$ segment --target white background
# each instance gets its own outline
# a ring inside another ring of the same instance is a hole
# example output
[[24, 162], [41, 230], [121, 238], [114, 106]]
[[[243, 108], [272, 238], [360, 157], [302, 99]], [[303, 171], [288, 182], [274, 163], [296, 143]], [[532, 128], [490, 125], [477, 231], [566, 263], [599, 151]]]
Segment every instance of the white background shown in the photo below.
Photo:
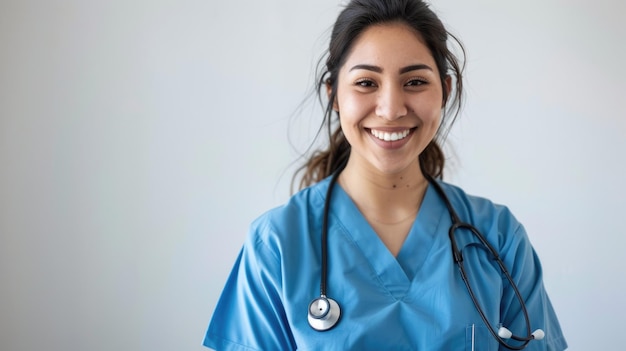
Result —
[[[159, 0], [150, 1], [0, 0], [0, 349], [10, 351], [35, 350], [198, 350], [219, 295], [252, 219], [286, 200], [297, 155], [306, 145], [321, 116], [313, 100], [297, 110], [313, 83], [313, 68], [326, 43], [329, 29], [339, 10], [338, 1], [249, 0], [235, 1]], [[626, 87], [625, 5], [622, 1], [540, 0], [514, 1], [440, 0], [433, 5], [451, 31], [459, 36], [467, 47], [467, 105], [447, 143], [450, 158], [447, 179], [468, 191], [508, 205], [526, 227], [544, 265], [546, 284], [572, 350], [614, 350], [620, 348], [625, 304], [624, 250], [626, 117], [624, 112]]]

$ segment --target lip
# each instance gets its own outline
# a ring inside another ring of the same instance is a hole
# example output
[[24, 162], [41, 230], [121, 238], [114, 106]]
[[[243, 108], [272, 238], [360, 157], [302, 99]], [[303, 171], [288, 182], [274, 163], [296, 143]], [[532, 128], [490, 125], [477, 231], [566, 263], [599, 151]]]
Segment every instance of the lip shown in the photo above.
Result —
[[[391, 150], [398, 149], [402, 147], [408, 143], [417, 129], [417, 127], [379, 127], [375, 128], [365, 128], [367, 133], [373, 141], [379, 146], [385, 149]], [[403, 138], [399, 140], [390, 140], [388, 141], [382, 140], [372, 134], [372, 130], [389, 133], [400, 133], [404, 132], [408, 130], [408, 134]]]
[[387, 132], [400, 132], [406, 130], [412, 130], [418, 128], [416, 127], [409, 127], [399, 126], [397, 127], [365, 127], [365, 129], [369, 131], [374, 130], [382, 131]]

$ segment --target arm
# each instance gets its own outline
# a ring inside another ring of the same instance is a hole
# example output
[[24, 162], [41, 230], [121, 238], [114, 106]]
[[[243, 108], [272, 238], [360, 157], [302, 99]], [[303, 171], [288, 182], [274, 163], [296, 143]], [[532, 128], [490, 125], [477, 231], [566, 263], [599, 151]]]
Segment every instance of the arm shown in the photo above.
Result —
[[249, 236], [237, 259], [216, 307], [204, 341], [204, 346], [220, 350], [292, 350], [296, 348], [284, 310], [281, 298], [281, 269], [279, 257], [261, 240], [259, 235], [253, 230]]
[[[538, 257], [530, 242], [528, 237], [522, 225], [518, 223], [510, 237], [501, 249], [502, 257], [525, 302], [530, 320], [531, 330], [542, 329], [545, 333], [545, 338], [541, 340], [534, 340], [530, 342], [525, 350], [559, 351], [568, 348], [555, 312], [544, 287], [542, 277], [542, 268]], [[525, 321], [521, 307], [508, 281], [504, 281], [504, 288], [501, 303], [501, 314], [502, 324], [518, 335], [526, 335]], [[500, 350], [506, 350], [502, 346]], [[516, 342], [511, 342], [514, 346]]]

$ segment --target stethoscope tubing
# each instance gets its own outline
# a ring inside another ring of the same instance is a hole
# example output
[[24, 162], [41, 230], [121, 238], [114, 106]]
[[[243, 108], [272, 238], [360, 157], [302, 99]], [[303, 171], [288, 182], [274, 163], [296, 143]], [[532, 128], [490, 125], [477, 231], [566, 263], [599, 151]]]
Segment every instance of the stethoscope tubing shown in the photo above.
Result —
[[322, 225], [321, 240], [321, 269], [320, 292], [320, 296], [325, 298], [327, 291], [328, 258], [328, 221], [330, 204], [332, 192], [340, 174], [342, 170], [345, 165], [337, 171], [333, 175], [330, 181], [325, 201]]
[[[474, 225], [461, 221], [441, 186], [438, 182], [428, 175], [426, 175], [427, 180], [431, 183], [444, 202], [447, 208], [451, 218], [452, 224], [449, 230], [449, 237], [451, 244], [453, 258], [459, 269], [460, 274], [472, 301], [481, 318], [487, 327], [491, 335], [502, 345], [511, 350], [521, 350], [525, 348], [529, 342], [534, 339], [531, 332], [530, 320], [526, 305], [517, 286], [497, 251]], [[525, 319], [525, 324], [527, 335], [526, 337], [521, 337], [513, 334], [510, 338], [524, 343], [519, 345], [510, 345], [501, 337], [497, 333], [492, 325], [490, 324], [470, 284], [464, 265], [463, 255], [456, 242], [455, 233], [457, 229], [465, 229], [470, 231], [489, 251], [498, 265], [501, 271], [505, 276], [513, 290], [520, 305]]]
[[[534, 337], [531, 331], [530, 321], [526, 305], [517, 286], [497, 251], [486, 239], [477, 228], [468, 223], [462, 222], [440, 184], [425, 172], [424, 173], [426, 178], [436, 191], [444, 202], [450, 215], [452, 223], [449, 232], [453, 258], [459, 269], [460, 274], [472, 301], [475, 307], [492, 336], [503, 346], [512, 350], [523, 350]], [[526, 338], [512, 334], [510, 338], [524, 343], [518, 345], [509, 345], [495, 330], [488, 320], [469, 282], [464, 265], [462, 252], [458, 247], [455, 235], [456, 229], [466, 229], [475, 235], [491, 254], [512, 287], [523, 312], [527, 334]], [[327, 297], [328, 261], [328, 233], [329, 211], [332, 193], [339, 176], [346, 163], [345, 161], [331, 177], [325, 200], [323, 215], [321, 237], [321, 263], [320, 286], [320, 297], [313, 300], [311, 304], [318, 300], [326, 300], [330, 312], [335, 314], [327, 316], [325, 312], [323, 318], [312, 316], [309, 305], [309, 323], [313, 329], [320, 331], [328, 330], [334, 327], [338, 321], [341, 313], [340, 308], [337, 302]], [[332, 317], [326, 321], [328, 317]]]

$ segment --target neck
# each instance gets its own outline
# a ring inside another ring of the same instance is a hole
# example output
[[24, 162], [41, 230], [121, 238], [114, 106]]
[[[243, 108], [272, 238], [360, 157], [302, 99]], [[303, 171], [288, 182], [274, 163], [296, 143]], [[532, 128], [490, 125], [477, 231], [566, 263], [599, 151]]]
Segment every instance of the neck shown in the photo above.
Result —
[[339, 178], [339, 183], [352, 199], [360, 210], [368, 220], [388, 224], [392, 224], [405, 221], [409, 218], [414, 218], [418, 211], [428, 184], [420, 169], [417, 159], [416, 162], [400, 172], [390, 174], [382, 173], [376, 170], [363, 169], [349, 162]]

